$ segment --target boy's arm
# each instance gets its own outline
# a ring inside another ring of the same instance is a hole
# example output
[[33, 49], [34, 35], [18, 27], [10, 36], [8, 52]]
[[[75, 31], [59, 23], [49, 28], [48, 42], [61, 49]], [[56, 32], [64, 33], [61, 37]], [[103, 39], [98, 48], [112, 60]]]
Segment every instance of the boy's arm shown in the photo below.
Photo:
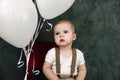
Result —
[[78, 68], [78, 75], [76, 79], [77, 80], [84, 80], [86, 76], [86, 70], [87, 72], [85, 64], [81, 64], [83, 65], [79, 65]]
[[53, 73], [52, 68], [52, 64], [48, 62], [45, 61], [43, 67], [43, 72], [48, 79], [49, 80], [61, 80]]

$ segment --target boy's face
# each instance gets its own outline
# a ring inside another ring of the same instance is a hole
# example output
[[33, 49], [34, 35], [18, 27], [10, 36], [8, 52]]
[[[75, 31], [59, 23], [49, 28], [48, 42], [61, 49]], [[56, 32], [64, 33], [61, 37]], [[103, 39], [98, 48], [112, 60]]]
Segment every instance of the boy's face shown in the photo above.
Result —
[[71, 24], [69, 23], [67, 23], [63, 22], [65, 23], [60, 23], [55, 26], [54, 31], [54, 38], [57, 45], [61, 47], [64, 46], [64, 47], [67, 46], [72, 46], [73, 41], [76, 39], [76, 35], [72, 28]]

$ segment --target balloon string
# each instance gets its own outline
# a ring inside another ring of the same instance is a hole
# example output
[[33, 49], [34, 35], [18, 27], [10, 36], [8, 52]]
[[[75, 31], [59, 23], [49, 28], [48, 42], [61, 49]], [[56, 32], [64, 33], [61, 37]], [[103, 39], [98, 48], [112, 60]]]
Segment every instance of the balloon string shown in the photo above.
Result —
[[[28, 68], [28, 64], [31, 52], [34, 51], [32, 49], [36, 39], [38, 37], [39, 33], [43, 26], [45, 21], [45, 19], [43, 19], [43, 21], [40, 19], [38, 24], [33, 38], [28, 46], [27, 50], [26, 48], [23, 48], [27, 61], [26, 68], [26, 72], [24, 80], [27, 80]], [[36, 74], [39, 74], [40, 71], [37, 70], [33, 72], [36, 72]], [[35, 62], [34, 60], [34, 64], [35, 66]], [[41, 23], [41, 21], [42, 21], [42, 22]], [[33, 70], [34, 70], [34, 69], [33, 68]]]
[[[35, 41], [39, 34], [39, 33], [43, 26], [45, 21], [45, 19], [43, 19], [43, 21], [41, 25], [40, 26], [41, 20], [39, 21], [37, 29], [35, 33], [35, 36], [32, 41], [31, 47], [33, 47]], [[33, 55], [33, 68], [32, 72], [36, 74], [34, 75], [37, 75], [41, 72], [39, 70], [35, 70], [35, 57]]]
[[41, 18], [36, 29], [35, 34], [31, 42], [31, 46], [30, 47], [32, 48], [37, 37], [38, 37], [39, 31], [39, 24], [40, 26]]
[[[27, 50], [24, 48], [22, 48], [20, 56], [18, 63], [18, 68], [22, 67], [24, 65], [24, 61], [22, 61], [22, 57], [24, 51], [25, 54], [26, 59], [27, 58], [29, 54], [29, 50]], [[28, 62], [27, 61], [27, 63], [28, 63]]]
[[32, 70], [33, 74], [38, 75], [40, 72], [40, 70], [35, 70], [35, 56], [33, 54], [33, 69]]
[[18, 63], [18, 68], [22, 67], [24, 65], [24, 61], [20, 60], [22, 59], [23, 51], [22, 49], [21, 52], [20, 57]]
[[[43, 21], [41, 17], [39, 21], [38, 19], [38, 24], [34, 35], [32, 39], [27, 48], [23, 48], [21, 54], [20, 58], [18, 62], [18, 64], [23, 63], [21, 60], [23, 52], [22, 54], [23, 50], [25, 55], [25, 56], [27, 60], [25, 61], [27, 61], [26, 66], [26, 73], [24, 79], [25, 80], [27, 80], [28, 68], [28, 66], [30, 55], [33, 50], [32, 49], [36, 39], [38, 37], [39, 33], [43, 26], [46, 20], [44, 18]], [[40, 71], [38, 70], [35, 71], [34, 69], [35, 67], [35, 60], [33, 64], [33, 69], [34, 71], [32, 72], [36, 72], [34, 73], [39, 74]], [[39, 13], [37, 5], [36, 0], [34, 0], [34, 3], [35, 5], [39, 15], [41, 14]], [[20, 67], [22, 67], [21, 65]], [[19, 67], [19, 66], [18, 65], [18, 67]]]
[[18, 68], [22, 67], [25, 63], [26, 62], [22, 61], [22, 60], [23, 51], [27, 60], [25, 61], [27, 61], [26, 66], [27, 66], [26, 69], [26, 73], [24, 79], [25, 80], [27, 80], [28, 68], [28, 64], [30, 56], [30, 52], [29, 49], [23, 48], [22, 48], [20, 56], [18, 63]]
[[46, 29], [46, 31], [48, 31], [52, 30], [53, 25], [46, 20], [46, 22], [50, 27], [50, 29]]
[[40, 18], [40, 20], [36, 29], [33, 39], [32, 39], [30, 44], [28, 46], [28, 53], [31, 53], [33, 50], [32, 49], [36, 39], [38, 37], [39, 33], [42, 28], [45, 21], [44, 19], [42, 23], [40, 27], [40, 24], [42, 20]]
[[[39, 33], [43, 26], [45, 22], [45, 19], [42, 20], [44, 21], [40, 20], [39, 22], [36, 30], [34, 38], [32, 39], [31, 48], [32, 48], [34, 44], [37, 37], [38, 37]], [[40, 26], [41, 21], [42, 21], [42, 24]]]
[[27, 60], [25, 61], [27, 61], [26, 66], [26, 73], [24, 79], [25, 80], [27, 80], [28, 68], [28, 64], [30, 56], [30, 55], [29, 51], [30, 53], [29, 49], [23, 48], [23, 50], [25, 54]]
[[[50, 24], [51, 29], [49, 30], [47, 29], [46, 31], [50, 31], [52, 28], [52, 24], [45, 20], [46, 19], [41, 20], [43, 19], [40, 19], [37, 26], [33, 39], [31, 40], [30, 44], [29, 44], [27, 49], [25, 48], [23, 48], [22, 52], [21, 50], [21, 55], [19, 60], [18, 63], [19, 64], [20, 64], [22, 65], [17, 67], [22, 67], [24, 64], [23, 60], [22, 62], [21, 60], [23, 52], [22, 54], [23, 50], [27, 60], [25, 61], [27, 61], [26, 66], [26, 73], [24, 79], [25, 80], [27, 80], [28, 68], [28, 66], [30, 55], [33, 50], [32, 49], [36, 39], [38, 37], [39, 33], [43, 26], [45, 22], [46, 21], [49, 26]], [[35, 57], [33, 57], [33, 68], [32, 72], [36, 74], [34, 75], [37, 75], [41, 72], [39, 70], [35, 70]]]
[[34, 60], [35, 56], [33, 54], [33, 67], [32, 71], [34, 71], [35, 67], [35, 58]]

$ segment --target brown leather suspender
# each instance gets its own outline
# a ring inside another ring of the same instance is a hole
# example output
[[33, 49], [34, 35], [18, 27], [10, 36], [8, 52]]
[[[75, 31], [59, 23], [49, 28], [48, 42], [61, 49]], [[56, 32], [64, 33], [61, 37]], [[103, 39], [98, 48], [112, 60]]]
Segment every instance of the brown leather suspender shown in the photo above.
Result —
[[[76, 58], [76, 49], [74, 48], [72, 48], [72, 56], [73, 54], [71, 65], [71, 72], [70, 77], [72, 77], [75, 70]], [[60, 75], [60, 52], [59, 48], [55, 48], [56, 50], [56, 72], [59, 77]]]
[[76, 49], [74, 48], [72, 48], [72, 56], [73, 54], [72, 61], [71, 65], [72, 63], [71, 68], [71, 75], [69, 76], [72, 76], [75, 70], [76, 58]]
[[60, 52], [59, 48], [56, 47], [56, 72], [58, 76], [60, 73]]

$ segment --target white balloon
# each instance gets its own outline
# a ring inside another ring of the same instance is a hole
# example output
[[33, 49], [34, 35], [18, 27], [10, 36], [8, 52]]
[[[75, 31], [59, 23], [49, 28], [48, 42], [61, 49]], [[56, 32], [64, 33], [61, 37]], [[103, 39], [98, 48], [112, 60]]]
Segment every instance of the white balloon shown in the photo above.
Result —
[[0, 0], [0, 34], [1, 38], [2, 38], [6, 41], [14, 46], [19, 48], [23, 48], [27, 46], [30, 42], [35, 32], [37, 25], [37, 23], [38, 17], [36, 8], [33, 2], [29, 0]]
[[74, 2], [76, 0], [36, 0], [38, 8], [39, 11], [42, 17], [46, 19], [51, 19], [56, 17], [60, 15], [70, 8]]

